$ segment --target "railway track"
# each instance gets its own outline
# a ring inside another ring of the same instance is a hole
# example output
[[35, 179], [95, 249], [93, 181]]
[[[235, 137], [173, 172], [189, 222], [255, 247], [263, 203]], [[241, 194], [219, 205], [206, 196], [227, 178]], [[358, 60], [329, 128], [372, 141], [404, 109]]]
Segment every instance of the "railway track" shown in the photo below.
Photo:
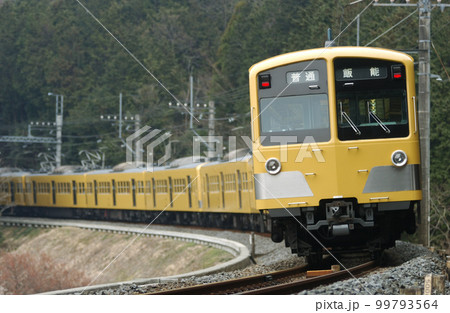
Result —
[[377, 266], [377, 261], [372, 261], [344, 270], [316, 277], [306, 278], [307, 265], [271, 273], [208, 284], [194, 286], [151, 293], [146, 293], [149, 295], [201, 295], [224, 294], [241, 294], [248, 295], [252, 294], [259, 295], [277, 295], [292, 294], [304, 290], [314, 288], [320, 285], [328, 284], [355, 276], [362, 275], [375, 269]]

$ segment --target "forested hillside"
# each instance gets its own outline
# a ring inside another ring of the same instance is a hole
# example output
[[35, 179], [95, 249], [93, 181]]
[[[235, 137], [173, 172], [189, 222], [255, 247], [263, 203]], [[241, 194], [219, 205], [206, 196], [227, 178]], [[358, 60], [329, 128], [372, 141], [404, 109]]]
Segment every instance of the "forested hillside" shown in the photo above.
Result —
[[[188, 116], [180, 111], [169, 108], [168, 103], [176, 101], [75, 0], [43, 0], [37, 1], [7, 0], [0, 3], [0, 135], [26, 136], [28, 124], [32, 121], [54, 121], [55, 109], [55, 97], [48, 97], [48, 91], [64, 95], [63, 164], [80, 164], [79, 151], [102, 149], [106, 156], [106, 165], [111, 166], [125, 160], [125, 150], [118, 137], [118, 125], [99, 120], [101, 115], [119, 115], [119, 93], [123, 94], [124, 115], [140, 114], [141, 124], [172, 132], [176, 157], [188, 155], [192, 148], [192, 133], [188, 131]], [[285, 52], [324, 46], [327, 35], [327, 29], [331, 27], [338, 45], [356, 45], [356, 22], [346, 28], [370, 1], [366, 0], [352, 5], [349, 0], [242, 0], [164, 0], [112, 0], [108, 1], [93, 0], [81, 2], [136, 56], [181, 102], [189, 102], [189, 73], [194, 73], [194, 102], [202, 104], [214, 99], [217, 108], [216, 135], [249, 135], [248, 67], [261, 60]], [[432, 40], [436, 50], [432, 50], [432, 73], [442, 76], [442, 81], [432, 80], [432, 167], [433, 183], [444, 186], [449, 184], [448, 175], [450, 171], [450, 111], [449, 106], [450, 84], [443, 66], [450, 70], [450, 43], [448, 39], [450, 23], [450, 10], [434, 9], [432, 15]], [[417, 12], [377, 40], [373, 40], [413, 12], [415, 8], [369, 7], [360, 17], [360, 45], [413, 51], [418, 45], [418, 16]], [[0, 143], [0, 165], [39, 169], [38, 153], [55, 147], [48, 146]], [[197, 115], [199, 122], [194, 123], [199, 134], [207, 134], [207, 117]], [[124, 138], [134, 131], [134, 124], [125, 124]], [[33, 135], [51, 136], [47, 131], [33, 130]]]

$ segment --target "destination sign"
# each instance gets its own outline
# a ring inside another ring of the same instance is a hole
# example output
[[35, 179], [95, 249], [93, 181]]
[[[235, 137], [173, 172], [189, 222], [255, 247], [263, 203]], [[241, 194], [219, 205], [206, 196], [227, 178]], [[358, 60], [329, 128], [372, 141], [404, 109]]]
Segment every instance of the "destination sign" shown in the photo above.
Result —
[[303, 70], [305, 71], [291, 72], [287, 72], [286, 75], [287, 83], [290, 84], [297, 84], [314, 82], [318, 82], [319, 80], [319, 71], [315, 70]]
[[360, 80], [383, 79], [387, 79], [388, 75], [387, 67], [373, 66], [371, 67], [356, 67], [338, 68], [335, 73], [336, 81], [348, 81]]

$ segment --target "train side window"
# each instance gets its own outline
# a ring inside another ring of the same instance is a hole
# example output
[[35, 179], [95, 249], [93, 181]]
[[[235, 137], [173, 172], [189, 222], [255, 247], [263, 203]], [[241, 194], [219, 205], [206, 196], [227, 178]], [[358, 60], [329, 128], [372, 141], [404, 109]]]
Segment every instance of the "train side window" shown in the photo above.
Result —
[[145, 188], [144, 181], [137, 181], [137, 193], [140, 194], [144, 194], [145, 192]]
[[167, 180], [161, 179], [163, 180], [156, 180], [156, 193], [161, 194], [167, 194], [168, 192], [168, 187]]
[[90, 181], [88, 184], [87, 182], [87, 188], [86, 190], [88, 194], [92, 194], [93, 191], [92, 184]]
[[85, 189], [85, 183], [78, 183], [78, 193], [81, 194], [85, 194], [86, 190]]
[[186, 191], [186, 180], [184, 179], [174, 179], [174, 185], [173, 183], [174, 192], [179, 194], [181, 193], [185, 193]]

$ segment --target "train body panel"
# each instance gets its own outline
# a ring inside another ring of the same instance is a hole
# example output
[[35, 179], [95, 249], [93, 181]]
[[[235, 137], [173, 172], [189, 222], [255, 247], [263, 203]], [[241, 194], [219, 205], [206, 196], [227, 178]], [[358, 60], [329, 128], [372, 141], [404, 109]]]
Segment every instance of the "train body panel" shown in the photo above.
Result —
[[238, 161], [233, 161], [222, 163], [220, 162], [203, 165], [200, 169], [200, 175], [202, 186], [202, 201], [203, 211], [245, 214], [258, 214], [254, 205], [254, 192], [252, 175], [251, 158]]
[[20, 172], [12, 173], [11, 174], [5, 173], [0, 174], [0, 194], [1, 192], [0, 201], [0, 206], [6, 206], [12, 203], [17, 203], [17, 205], [26, 205], [27, 201], [29, 197], [30, 189], [30, 185], [27, 185], [26, 180], [27, 173]]
[[51, 181], [46, 175], [31, 175], [27, 177], [27, 182], [29, 178], [29, 180], [32, 185], [33, 191], [33, 206], [49, 206], [47, 207], [53, 206], [53, 191]]
[[[9, 183], [14, 179], [12, 174], [4, 174], [5, 183], [1, 185], [3, 205], [23, 209], [21, 215], [73, 217], [135, 221], [145, 221], [170, 224], [214, 226], [229, 228], [260, 229], [259, 212], [255, 210], [254, 191], [253, 191], [251, 158], [247, 157], [243, 160], [230, 162], [196, 163], [175, 167], [156, 167], [149, 171], [143, 168], [121, 170], [97, 170], [89, 172], [72, 174], [35, 174], [22, 176], [23, 181], [28, 184], [33, 192], [22, 200], [14, 199], [9, 191]], [[217, 196], [212, 192], [208, 195], [203, 190], [218, 188]], [[217, 181], [206, 179], [217, 175]]]
[[400, 52], [383, 49], [352, 47], [336, 47], [295, 52], [271, 58], [254, 65], [249, 72], [256, 202], [257, 209], [269, 214], [272, 227], [272, 239], [277, 242], [284, 240], [294, 253], [314, 258], [321, 254], [322, 246], [337, 248], [364, 245], [371, 250], [381, 250], [392, 245], [402, 231], [414, 232], [415, 227], [413, 207], [421, 200], [419, 177], [420, 165], [419, 140], [414, 84], [413, 58]]
[[109, 208], [114, 209], [113, 203], [112, 184], [114, 175], [111, 175], [111, 171], [107, 170], [103, 170], [87, 173], [85, 174], [86, 180], [87, 191], [86, 196], [86, 200], [87, 208], [107, 209]]
[[152, 179], [154, 186], [153, 190], [154, 190], [152, 201], [154, 201], [155, 208], [158, 210], [176, 211], [181, 212], [198, 211], [198, 175], [197, 164], [192, 164], [192, 165], [179, 168], [169, 169], [162, 169], [151, 173]]

